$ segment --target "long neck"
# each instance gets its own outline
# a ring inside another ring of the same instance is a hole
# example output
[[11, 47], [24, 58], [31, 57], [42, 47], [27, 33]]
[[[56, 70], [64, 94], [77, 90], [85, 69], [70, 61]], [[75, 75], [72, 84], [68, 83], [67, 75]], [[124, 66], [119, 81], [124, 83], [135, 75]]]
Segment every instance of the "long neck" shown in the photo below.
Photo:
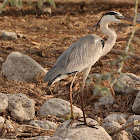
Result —
[[103, 33], [108, 36], [108, 38], [106, 42], [105, 43], [104, 49], [103, 53], [104, 51], [103, 55], [106, 55], [109, 51], [110, 53], [110, 51], [113, 47], [116, 41], [117, 36], [115, 32], [113, 30], [109, 29], [108, 24], [109, 24], [106, 20], [102, 19], [100, 23], [100, 28]]

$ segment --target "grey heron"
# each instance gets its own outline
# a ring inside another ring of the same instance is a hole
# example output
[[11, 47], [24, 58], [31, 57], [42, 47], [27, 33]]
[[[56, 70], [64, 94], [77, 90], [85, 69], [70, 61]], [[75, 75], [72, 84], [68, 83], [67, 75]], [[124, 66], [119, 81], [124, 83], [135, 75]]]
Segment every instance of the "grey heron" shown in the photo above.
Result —
[[44, 82], [48, 82], [48, 86], [49, 86], [60, 80], [65, 78], [66, 77], [71, 74], [74, 74], [70, 87], [70, 93], [71, 113], [71, 118], [74, 119], [73, 115], [72, 104], [72, 88], [74, 80], [75, 80], [76, 74], [83, 71], [83, 81], [81, 94], [80, 99], [81, 97], [81, 104], [83, 113], [84, 123], [86, 125], [87, 125], [84, 108], [83, 101], [83, 91], [85, 86], [85, 82], [90, 71], [92, 66], [99, 60], [99, 58], [105, 55], [110, 52], [116, 41], [117, 36], [114, 30], [108, 27], [109, 23], [124, 23], [133, 24], [131, 23], [133, 22], [126, 18], [121, 14], [117, 12], [112, 11], [107, 13], [99, 20], [98, 24], [100, 24], [100, 28], [101, 30], [108, 38], [106, 42], [102, 41], [104, 40], [98, 36], [93, 34], [87, 35], [81, 38], [74, 43], [59, 56], [54, 65], [46, 74], [44, 78]]

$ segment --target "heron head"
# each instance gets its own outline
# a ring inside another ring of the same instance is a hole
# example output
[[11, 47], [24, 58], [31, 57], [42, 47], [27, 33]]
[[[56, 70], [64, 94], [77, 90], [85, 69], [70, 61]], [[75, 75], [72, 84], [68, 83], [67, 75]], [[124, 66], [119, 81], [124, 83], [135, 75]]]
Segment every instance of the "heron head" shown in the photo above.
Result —
[[108, 21], [106, 22], [120, 23], [125, 23], [133, 25], [131, 24], [133, 24], [133, 20], [129, 19], [125, 17], [121, 14], [117, 12], [112, 11], [107, 13], [102, 17], [102, 19]]
[[111, 11], [109, 12], [108, 12], [105, 14], [104, 15], [98, 22], [95, 26], [97, 27], [101, 21], [101, 20], [106, 23], [108, 22], [109, 23], [125, 23], [133, 25], [131, 24], [133, 24], [133, 20], [129, 19], [125, 17], [121, 14], [119, 12]]

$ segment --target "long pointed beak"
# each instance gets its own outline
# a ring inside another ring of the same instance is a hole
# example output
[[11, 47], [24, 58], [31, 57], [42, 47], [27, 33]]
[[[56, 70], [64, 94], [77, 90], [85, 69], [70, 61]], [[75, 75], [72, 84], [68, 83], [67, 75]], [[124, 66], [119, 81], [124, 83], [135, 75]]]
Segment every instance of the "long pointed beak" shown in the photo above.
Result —
[[[131, 19], [129, 19], [125, 17], [123, 18], [118, 19], [122, 21], [122, 23], [126, 23], [132, 25], [133, 25], [133, 20]], [[138, 23], [136, 23], [136, 26], [140, 26], [140, 24]]]

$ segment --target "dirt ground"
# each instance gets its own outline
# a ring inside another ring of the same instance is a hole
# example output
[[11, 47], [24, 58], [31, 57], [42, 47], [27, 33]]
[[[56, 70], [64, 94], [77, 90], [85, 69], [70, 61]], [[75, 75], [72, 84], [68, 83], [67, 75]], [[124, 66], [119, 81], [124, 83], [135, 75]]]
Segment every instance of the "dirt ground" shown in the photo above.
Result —
[[[25, 35], [25, 39], [12, 40], [8, 41], [0, 40], [0, 57], [6, 59], [9, 53], [14, 51], [18, 51], [23, 53], [29, 56], [35, 60], [45, 68], [49, 70], [53, 65], [58, 56], [68, 47], [79, 38], [88, 34], [96, 34], [100, 36], [105, 40], [106, 38], [101, 32], [99, 28], [97, 32], [93, 27], [98, 21], [102, 16], [105, 13], [109, 11], [116, 11], [121, 13], [125, 16], [129, 18], [134, 16], [134, 7], [122, 7], [124, 6], [115, 7], [107, 5], [104, 6], [88, 5], [83, 6], [79, 5], [57, 5], [57, 7], [51, 14], [41, 13], [37, 10], [29, 6], [24, 6], [24, 10], [19, 10], [15, 8], [8, 7], [4, 10], [0, 16], [0, 30], [12, 31], [18, 33]], [[69, 88], [72, 78], [71, 76], [59, 82], [52, 86], [52, 91], [54, 95], [52, 96], [48, 88], [43, 86], [43, 79], [38, 80], [34, 83], [27, 83], [15, 81], [9, 81], [1, 76], [0, 79], [0, 92], [7, 94], [13, 94], [21, 92], [25, 94], [29, 97], [35, 100], [36, 104], [36, 114], [37, 116], [37, 111], [46, 100], [53, 97], [61, 98], [69, 101]], [[84, 96], [85, 96], [85, 107], [87, 116], [95, 119], [102, 123], [103, 118], [109, 114], [114, 112], [132, 114], [131, 107], [136, 95], [132, 93], [128, 94], [116, 94], [114, 98], [115, 98], [115, 103], [112, 105], [101, 106], [100, 110], [95, 110], [93, 104], [95, 100], [94, 99], [89, 101], [90, 95], [91, 97], [93, 93], [93, 89], [86, 88]], [[114, 48], [120, 50], [124, 50], [126, 44], [130, 35], [132, 28], [132, 26], [121, 24], [114, 24], [110, 26], [116, 30], [118, 38]], [[117, 59], [117, 54], [110, 53], [98, 62], [94, 65], [90, 73], [103, 73], [110, 72], [117, 67], [111, 67], [111, 62]], [[130, 58], [126, 61], [122, 72], [130, 72], [140, 76], [140, 60]], [[78, 94], [80, 93], [82, 74], [78, 74], [74, 86], [73, 100], [73, 104], [81, 108]], [[133, 41], [131, 44], [136, 55], [140, 55], [140, 51], [139, 42]], [[3, 116], [13, 122], [13, 124], [25, 124], [23, 123], [18, 123], [8, 114], [0, 114]], [[7, 131], [4, 135], [9, 138], [14, 138], [14, 134]], [[138, 26], [136, 29], [135, 37], [140, 38], [140, 29]], [[31, 136], [25, 136], [23, 135], [18, 138], [27, 138]], [[44, 135], [44, 132], [40, 132], [40, 135]], [[45, 133], [47, 135], [52, 135], [52, 133]], [[38, 117], [37, 117], [34, 119], [43, 119]], [[0, 63], [0, 68], [1, 70], [2, 63]], [[10, 133], [12, 135], [7, 135]], [[54, 121], [58, 122], [57, 120]]]

